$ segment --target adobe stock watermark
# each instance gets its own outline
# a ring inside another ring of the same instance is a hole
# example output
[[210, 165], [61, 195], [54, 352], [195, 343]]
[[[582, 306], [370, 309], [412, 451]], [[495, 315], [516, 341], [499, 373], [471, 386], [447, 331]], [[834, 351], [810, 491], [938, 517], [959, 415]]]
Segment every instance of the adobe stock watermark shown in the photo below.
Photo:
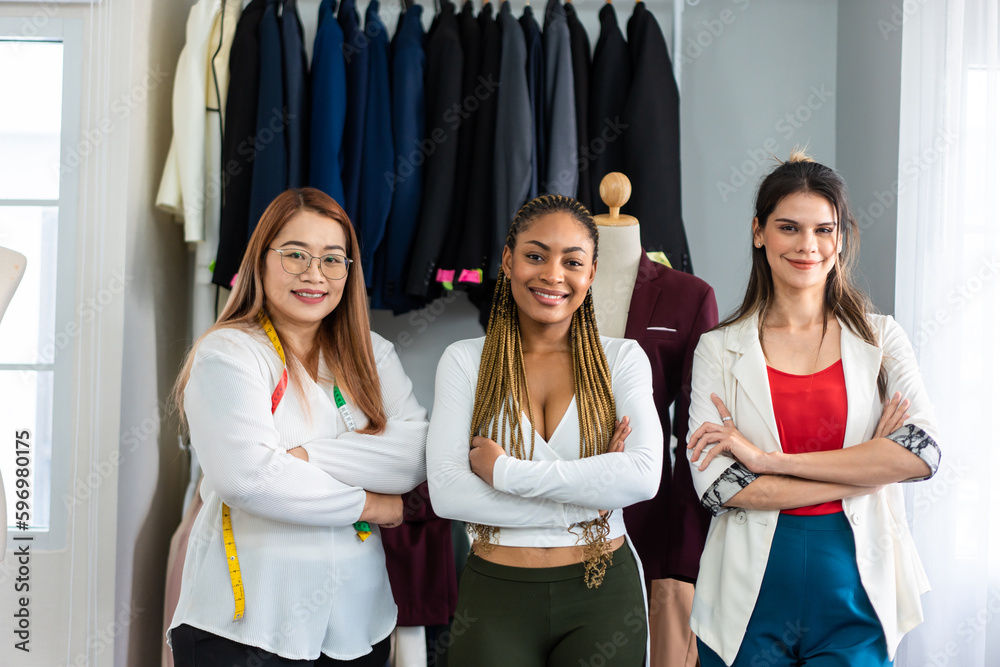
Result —
[[[394, 172], [386, 171], [382, 175], [390, 191], [394, 191], [397, 185], [404, 182], [415, 173], [416, 169], [424, 164], [428, 158], [436, 152], [437, 148], [448, 141], [449, 135], [441, 124], [436, 124], [430, 134], [422, 139], [405, 155], [400, 154], [396, 155], [396, 166]], [[484, 102], [497, 92], [501, 83], [491, 75], [488, 77], [480, 76], [474, 91], [445, 111], [442, 115], [441, 122], [448, 125], [448, 129], [453, 132], [459, 129], [463, 122], [469, 118]]]
[[70, 148], [62, 162], [53, 166], [62, 176], [78, 168], [88, 156], [95, 152], [108, 137], [115, 132], [119, 124], [128, 119], [136, 107], [145, 103], [151, 91], [156, 88], [169, 76], [169, 72], [160, 70], [157, 66], [148, 68], [141, 82], [113, 100], [110, 105], [110, 113], [99, 121], [96, 126], [81, 132], [82, 136], [76, 147]]
[[561, 171], [555, 180], [540, 182], [539, 187], [540, 192], [552, 192], [565, 191], [565, 188], [573, 183], [574, 174], [578, 174], [584, 170], [601, 155], [606, 152], [609, 146], [618, 140], [630, 125], [622, 121], [618, 115], [614, 119], [605, 118], [599, 135], [590, 140], [588, 144], [580, 146], [577, 153], [574, 157], [575, 169]]
[[458, 298], [457, 292], [449, 289], [445, 294], [424, 307], [409, 314], [407, 321], [411, 330], [400, 332], [396, 338], [396, 345], [400, 348], [406, 348], [413, 344], [416, 335], [424, 333], [447, 309], [449, 305], [455, 302]]
[[[83, 326], [91, 323], [109, 306], [118, 298], [122, 296], [127, 286], [134, 279], [134, 275], [120, 270], [115, 270], [107, 284], [95, 295], [84, 299], [77, 305], [75, 315], [61, 330], [54, 333], [29, 356], [42, 359], [55, 359], [59, 353], [65, 349], [81, 334]], [[34, 371], [22, 371], [23, 377], [27, 377]]]
[[[973, 614], [966, 617], [957, 626], [955, 632], [957, 639], [952, 639], [945, 643], [939, 650], [928, 653], [922, 667], [948, 667], [954, 658], [960, 657], [962, 653], [962, 647], [958, 639], [964, 640], [965, 645], [970, 644], [989, 627], [1000, 613], [1000, 590], [992, 588], [985, 605]], [[964, 666], [967, 662], [956, 662], [956, 664]]]
[[[727, 28], [737, 20], [738, 14], [731, 8], [723, 8], [714, 18], [702, 20], [701, 25], [694, 28], [697, 32], [687, 37], [681, 52], [681, 64], [690, 64], [702, 56], [723, 35]], [[745, 12], [752, 0], [731, 0], [731, 4], [740, 12]], [[688, 0], [688, 5], [695, 6], [701, 2]]]
[[923, 150], [903, 161], [899, 168], [901, 178], [893, 181], [888, 188], [873, 192], [873, 200], [867, 205], [860, 208], [855, 214], [861, 233], [872, 227], [898, 200], [900, 194], [905, 192], [906, 185], [915, 181], [921, 173], [931, 168], [959, 141], [960, 135], [955, 129], [942, 128], [938, 130], [933, 138]]
[[900, 32], [906, 20], [915, 14], [920, 10], [927, 0], [905, 0], [900, 4], [893, 5], [892, 10], [888, 19], [880, 19], [875, 23], [884, 41], [888, 40], [889, 36], [896, 32]]
[[48, 25], [50, 21], [60, 13], [60, 7], [55, 3], [38, 4], [38, 9], [32, 16], [23, 18], [20, 36], [26, 38], [32, 38], [38, 36]]
[[955, 314], [964, 310], [977, 299], [982, 290], [990, 284], [1000, 272], [1000, 262], [996, 256], [984, 258], [977, 267], [949, 291], [946, 297], [949, 308], [941, 307], [935, 308], [932, 313], [923, 318], [917, 330], [912, 335], [913, 346], [918, 349], [927, 343], [946, 326], [950, 324]]
[[[715, 185], [723, 202], [749, 182], [755, 179], [762, 169], [774, 166], [779, 146], [777, 138], [771, 137], [765, 140], [760, 148], [746, 149], [747, 158], [737, 165], [731, 165], [727, 180], [717, 180]], [[790, 139], [813, 118], [816, 112], [823, 108], [834, 96], [834, 91], [828, 88], [826, 84], [810, 85], [809, 94], [802, 103], [779, 118], [774, 125], [775, 131], [786, 141]]]

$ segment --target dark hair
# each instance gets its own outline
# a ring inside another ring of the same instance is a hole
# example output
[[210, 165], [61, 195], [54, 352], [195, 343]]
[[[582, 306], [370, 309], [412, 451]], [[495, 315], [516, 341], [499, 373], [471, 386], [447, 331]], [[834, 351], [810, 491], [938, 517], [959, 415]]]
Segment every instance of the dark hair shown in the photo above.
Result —
[[[761, 182], [757, 190], [754, 213], [759, 229], [763, 229], [777, 206], [784, 198], [797, 193], [809, 193], [824, 197], [834, 209], [837, 219], [836, 235], [843, 244], [843, 250], [835, 256], [834, 264], [827, 276], [824, 297], [825, 304], [823, 334], [827, 332], [827, 319], [830, 314], [843, 320], [854, 334], [874, 346], [881, 345], [867, 314], [875, 311], [867, 295], [854, 284], [853, 272], [856, 265], [860, 231], [856, 220], [851, 212], [847, 184], [836, 171], [815, 161], [799, 149], [794, 149], [788, 160], [777, 165]], [[765, 248], [751, 245], [752, 264], [748, 285], [742, 304], [715, 328], [720, 328], [740, 322], [754, 315], [758, 316], [758, 334], [763, 339], [763, 323], [774, 299], [774, 284]], [[879, 390], [884, 400], [886, 383], [884, 367], [879, 373]]]
[[539, 218], [549, 214], [562, 212], [569, 214], [586, 229], [594, 245], [593, 262], [597, 259], [599, 232], [591, 214], [585, 206], [575, 199], [560, 195], [542, 195], [528, 202], [521, 207], [513, 220], [506, 239], [506, 246], [513, 252], [517, 236]]

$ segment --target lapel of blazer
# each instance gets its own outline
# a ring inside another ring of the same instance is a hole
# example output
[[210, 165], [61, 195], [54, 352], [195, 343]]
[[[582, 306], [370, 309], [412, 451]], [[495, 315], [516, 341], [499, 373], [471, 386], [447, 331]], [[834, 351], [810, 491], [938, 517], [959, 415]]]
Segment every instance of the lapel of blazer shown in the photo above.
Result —
[[760, 418], [766, 425], [778, 449], [780, 449], [780, 439], [774, 414], [764, 354], [758, 337], [758, 318], [754, 316], [743, 322], [726, 336], [726, 348], [739, 355], [732, 368], [732, 374], [758, 413]]
[[639, 268], [631, 298], [626, 323], [625, 338], [633, 339], [642, 342], [645, 336], [661, 290], [655, 283], [655, 279], [658, 275], [655, 263], [646, 256], [644, 251], [640, 259]]
[[854, 334], [842, 320], [841, 323], [841, 354], [848, 400], [848, 411], [844, 447], [860, 443], [868, 439], [867, 429], [877, 389], [877, 381], [882, 359], [882, 349], [869, 344]]

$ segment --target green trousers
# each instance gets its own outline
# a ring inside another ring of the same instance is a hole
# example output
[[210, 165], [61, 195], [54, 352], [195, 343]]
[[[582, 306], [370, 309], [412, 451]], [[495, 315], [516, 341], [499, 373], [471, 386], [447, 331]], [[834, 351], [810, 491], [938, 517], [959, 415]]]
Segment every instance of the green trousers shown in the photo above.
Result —
[[471, 554], [461, 579], [456, 615], [450, 631], [440, 638], [448, 648], [448, 667], [640, 667], [643, 663], [647, 640], [647, 617], [639, 569], [628, 544], [615, 551], [600, 588], [587, 589], [582, 564], [550, 568], [524, 568], [496, 565]]

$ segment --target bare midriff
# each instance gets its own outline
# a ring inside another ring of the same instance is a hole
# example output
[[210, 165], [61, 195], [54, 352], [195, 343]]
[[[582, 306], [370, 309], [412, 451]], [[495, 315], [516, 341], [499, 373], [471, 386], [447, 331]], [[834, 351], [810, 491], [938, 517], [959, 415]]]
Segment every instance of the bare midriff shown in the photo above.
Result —
[[[497, 545], [492, 545], [488, 554], [484, 552], [479, 542], [474, 542], [472, 549], [475, 555], [489, 562], [506, 566], [530, 568], [540, 568], [557, 567], [582, 563], [584, 559], [584, 546], [548, 547], [520, 547]], [[625, 541], [624, 535], [606, 542], [609, 551], [614, 551], [621, 547]]]

